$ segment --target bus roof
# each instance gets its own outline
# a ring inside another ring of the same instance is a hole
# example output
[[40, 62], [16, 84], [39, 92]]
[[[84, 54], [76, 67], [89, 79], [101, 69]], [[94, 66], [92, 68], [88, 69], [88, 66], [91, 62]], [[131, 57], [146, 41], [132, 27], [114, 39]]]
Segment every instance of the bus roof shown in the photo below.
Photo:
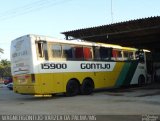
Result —
[[[119, 45], [111, 44], [100, 43], [90, 42], [83, 40], [69, 40], [71, 41], [67, 40], [57, 39], [53, 37], [41, 35], [29, 34], [27, 35], [25, 35], [15, 39], [15, 40], [20, 38], [27, 37], [25, 36], [32, 38], [34, 38], [34, 40], [38, 41], [42, 40], [50, 42], [54, 42], [68, 44], [80, 45], [89, 46], [94, 46], [105, 47], [118, 49], [123, 50], [131, 51], [135, 51], [139, 50], [137, 48], [127, 47], [123, 47]], [[150, 52], [149, 50], [143, 49], [145, 52]]]

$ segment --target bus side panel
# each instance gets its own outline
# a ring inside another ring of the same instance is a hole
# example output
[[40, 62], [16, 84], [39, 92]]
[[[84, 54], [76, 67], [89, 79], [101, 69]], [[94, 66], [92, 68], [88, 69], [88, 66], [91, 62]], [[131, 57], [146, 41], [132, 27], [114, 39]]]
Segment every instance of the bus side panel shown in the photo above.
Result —
[[116, 87], [125, 86], [129, 86], [131, 84], [131, 80], [133, 79], [134, 74], [135, 74], [138, 63], [138, 61], [134, 61], [132, 62], [123, 62], [125, 63], [121, 72], [120, 73], [120, 74], [117, 80]]
[[105, 72], [95, 72], [94, 82], [95, 88], [98, 88], [105, 87], [104, 84], [105, 77], [104, 79]]
[[62, 92], [63, 90], [63, 74], [61, 73], [57, 74], [51, 73], [45, 73], [41, 74], [36, 74], [36, 82], [35, 82], [37, 86], [35, 88], [35, 92], [37, 93], [44, 94], [48, 94]]
[[129, 69], [127, 75], [123, 83], [124, 86], [129, 86], [131, 83], [131, 81], [136, 71], [137, 65], [138, 65], [138, 61], [133, 61], [128, 63], [130, 64]]
[[[86, 77], [89, 77], [94, 80], [94, 76], [92, 72], [83, 72], [85, 73], [79, 72], [81, 73], [77, 72], [70, 72], [66, 73], [50, 73], [36, 74], [36, 85], [39, 85], [35, 87], [35, 93], [44, 94], [58, 93], [62, 92], [66, 92], [66, 88], [67, 84], [70, 79], [77, 79], [81, 85], [83, 81]], [[101, 88], [102, 86], [103, 88], [104, 84], [102, 81], [98, 81], [97, 85], [98, 84], [99, 84]], [[102, 72], [100, 76], [102, 77]]]
[[115, 82], [115, 87], [119, 87], [122, 86], [123, 82], [124, 82], [128, 72], [130, 64], [129, 63], [121, 62], [122, 65], [123, 63], [122, 68], [120, 71], [119, 76], [117, 79], [116, 84]]
[[117, 80], [124, 65], [124, 63], [122, 62], [116, 62], [116, 64], [113, 70], [114, 71], [108, 72], [106, 72], [105, 79], [105, 87], [115, 87], [115, 86], [117, 82]]

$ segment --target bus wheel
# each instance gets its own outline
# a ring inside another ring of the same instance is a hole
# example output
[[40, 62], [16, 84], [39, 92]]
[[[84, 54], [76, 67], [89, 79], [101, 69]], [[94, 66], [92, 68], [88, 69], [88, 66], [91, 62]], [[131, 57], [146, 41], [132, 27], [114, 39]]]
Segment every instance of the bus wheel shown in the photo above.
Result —
[[138, 79], [138, 86], [140, 86], [140, 87], [144, 85], [145, 83], [145, 77], [142, 75], [140, 75]]
[[79, 90], [79, 83], [75, 80], [71, 80], [67, 83], [66, 90], [66, 96], [76, 96], [79, 92], [80, 88]]
[[88, 95], [92, 93], [94, 89], [94, 84], [92, 80], [90, 79], [85, 79], [82, 84], [80, 90], [81, 88], [81, 94], [86, 95]]

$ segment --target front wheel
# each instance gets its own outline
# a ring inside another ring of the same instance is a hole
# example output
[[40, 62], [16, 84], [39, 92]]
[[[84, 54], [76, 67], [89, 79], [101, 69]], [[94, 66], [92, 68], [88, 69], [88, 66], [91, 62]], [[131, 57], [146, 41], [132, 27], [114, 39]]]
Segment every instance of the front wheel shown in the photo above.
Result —
[[140, 87], [144, 85], [145, 83], [145, 77], [142, 75], [140, 75], [138, 79], [138, 86], [140, 86]]
[[79, 85], [77, 81], [75, 80], [71, 80], [67, 83], [66, 90], [66, 95], [69, 96], [76, 96], [79, 92]]

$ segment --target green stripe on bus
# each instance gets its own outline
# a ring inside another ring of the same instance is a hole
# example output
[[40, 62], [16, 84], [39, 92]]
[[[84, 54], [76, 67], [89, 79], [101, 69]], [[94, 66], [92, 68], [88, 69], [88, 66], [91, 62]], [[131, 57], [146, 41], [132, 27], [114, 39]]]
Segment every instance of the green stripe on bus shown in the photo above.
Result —
[[126, 86], [130, 85], [132, 79], [137, 67], [138, 63], [138, 61], [133, 61], [128, 63], [130, 63], [130, 66], [127, 74], [125, 79], [123, 83], [124, 86]]
[[123, 82], [124, 82], [128, 72], [129, 71], [130, 63], [125, 62], [124, 67], [123, 65], [122, 71], [121, 71], [119, 76], [116, 82], [116, 86], [115, 84], [116, 87], [122, 86]]

